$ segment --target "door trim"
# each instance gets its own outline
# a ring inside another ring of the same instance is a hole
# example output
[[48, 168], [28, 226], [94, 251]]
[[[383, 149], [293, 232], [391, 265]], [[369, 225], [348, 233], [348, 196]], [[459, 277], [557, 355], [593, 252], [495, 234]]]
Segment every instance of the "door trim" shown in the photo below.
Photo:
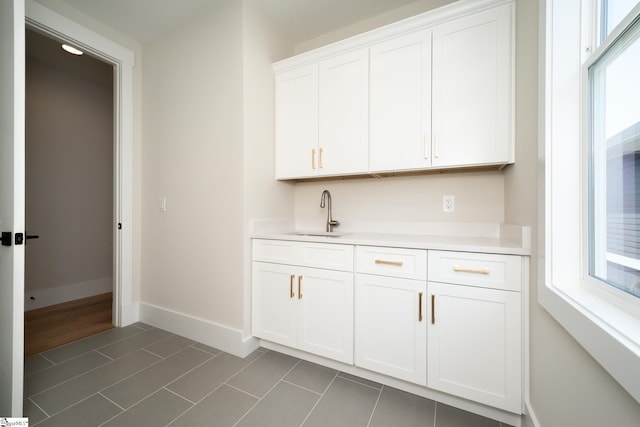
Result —
[[133, 303], [133, 68], [135, 64], [135, 56], [132, 51], [53, 11], [32, 0], [27, 0], [25, 4], [26, 26], [44, 33], [53, 38], [70, 42], [87, 52], [114, 66], [114, 194], [113, 237], [114, 256], [113, 287], [114, 299], [112, 319], [115, 326], [125, 326], [137, 321], [137, 312]]

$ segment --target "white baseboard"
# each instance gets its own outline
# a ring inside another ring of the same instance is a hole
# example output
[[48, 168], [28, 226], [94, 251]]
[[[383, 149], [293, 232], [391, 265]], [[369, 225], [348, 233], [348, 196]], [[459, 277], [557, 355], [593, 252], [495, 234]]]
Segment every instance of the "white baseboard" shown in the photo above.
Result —
[[120, 321], [119, 327], [123, 327], [128, 326], [139, 321], [140, 317], [139, 308], [139, 304], [135, 303], [127, 304], [121, 306]]
[[33, 291], [25, 290], [25, 311], [36, 309], [75, 300], [85, 298], [110, 292], [113, 290], [113, 282], [112, 277], [105, 277], [84, 282], [76, 283]]
[[522, 427], [540, 427], [541, 425], [538, 420], [532, 407], [530, 402], [527, 399], [525, 402], [525, 413], [523, 417], [523, 423]]
[[140, 321], [176, 334], [199, 342], [239, 357], [245, 357], [259, 347], [259, 341], [252, 337], [243, 337], [242, 331], [182, 313], [145, 303], [139, 303], [139, 317]]

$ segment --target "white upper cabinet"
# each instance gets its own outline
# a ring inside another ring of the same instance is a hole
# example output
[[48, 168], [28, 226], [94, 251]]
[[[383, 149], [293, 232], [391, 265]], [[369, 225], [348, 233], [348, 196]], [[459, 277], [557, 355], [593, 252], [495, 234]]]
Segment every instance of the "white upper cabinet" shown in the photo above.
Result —
[[432, 166], [439, 167], [497, 164], [505, 164], [513, 161], [512, 101], [513, 97], [512, 16], [512, 6], [506, 5], [435, 26], [433, 31], [432, 136]]
[[366, 173], [368, 168], [368, 51], [365, 49], [336, 56], [323, 61], [279, 74], [276, 79], [276, 179], [306, 178], [325, 175], [330, 176]]
[[368, 50], [361, 50], [355, 52], [338, 56], [321, 62], [319, 73], [320, 90], [319, 95], [319, 146], [318, 175], [332, 175], [362, 173], [367, 172], [368, 162]]
[[300, 179], [324, 176], [358, 175], [434, 169], [505, 165], [514, 162], [514, 2], [485, 0], [476, 2], [458, 2], [274, 64], [276, 75], [276, 179]]
[[317, 168], [315, 156], [318, 145], [318, 65], [314, 64], [279, 74], [276, 77], [276, 147], [276, 170], [277, 178], [284, 179], [312, 175], [314, 171], [317, 175]]
[[370, 171], [375, 172], [409, 169], [423, 169], [430, 166], [431, 102], [431, 29], [396, 38], [372, 46], [370, 50], [371, 66], [370, 85]]

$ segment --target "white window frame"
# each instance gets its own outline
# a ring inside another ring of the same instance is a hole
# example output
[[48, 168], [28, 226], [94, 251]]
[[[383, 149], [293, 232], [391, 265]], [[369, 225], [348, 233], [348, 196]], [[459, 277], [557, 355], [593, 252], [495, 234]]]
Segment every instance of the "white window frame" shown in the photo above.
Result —
[[[541, 2], [540, 53], [540, 154], [544, 161], [544, 182], [540, 183], [541, 193], [540, 232], [540, 266], [537, 301], [640, 403], [640, 300], [599, 281], [588, 275], [588, 210], [587, 201], [588, 179], [585, 124], [587, 119], [588, 67], [606, 46], [595, 49], [598, 37], [596, 0], [545, 0]], [[626, 21], [617, 28], [618, 33]]]

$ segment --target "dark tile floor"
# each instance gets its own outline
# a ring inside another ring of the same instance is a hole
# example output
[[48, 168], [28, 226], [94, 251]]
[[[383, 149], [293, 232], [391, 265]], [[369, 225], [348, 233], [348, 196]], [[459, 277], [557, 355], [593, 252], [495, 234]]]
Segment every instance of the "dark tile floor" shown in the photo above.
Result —
[[435, 426], [439, 427], [484, 426], [501, 427], [500, 423], [413, 395], [276, 352], [260, 349], [242, 359], [162, 330], [140, 323], [115, 329], [27, 358], [25, 365], [25, 413], [32, 426], [181, 426], [243, 426], [372, 427]]

